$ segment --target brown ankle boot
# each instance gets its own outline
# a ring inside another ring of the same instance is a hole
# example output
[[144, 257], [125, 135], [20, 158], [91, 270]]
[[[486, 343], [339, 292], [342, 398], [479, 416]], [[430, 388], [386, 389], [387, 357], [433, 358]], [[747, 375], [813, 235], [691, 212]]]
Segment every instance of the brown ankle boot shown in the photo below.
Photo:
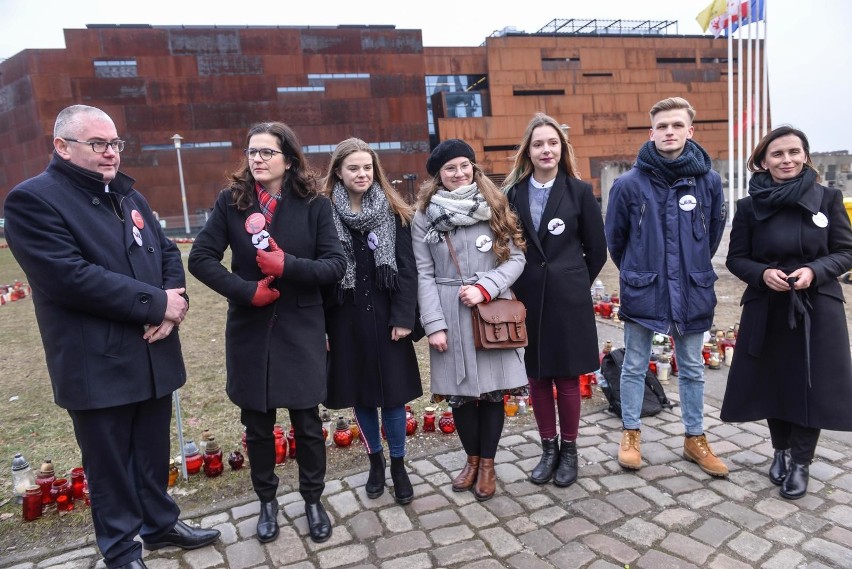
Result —
[[480, 456], [468, 456], [466, 464], [461, 471], [452, 482], [452, 487], [453, 491], [460, 492], [466, 491], [471, 489], [476, 481], [480, 460]]
[[479, 501], [485, 501], [493, 497], [496, 489], [496, 474], [494, 468], [494, 459], [483, 459], [479, 460], [479, 467], [478, 474], [474, 488], [474, 496]]

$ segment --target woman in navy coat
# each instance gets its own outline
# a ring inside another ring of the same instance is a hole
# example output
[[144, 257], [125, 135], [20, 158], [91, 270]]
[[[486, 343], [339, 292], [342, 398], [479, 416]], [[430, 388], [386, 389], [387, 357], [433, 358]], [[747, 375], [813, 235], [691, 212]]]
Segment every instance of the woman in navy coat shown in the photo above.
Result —
[[[189, 269], [198, 279], [229, 300], [226, 330], [227, 395], [241, 410], [241, 420], [245, 426], [252, 483], [261, 505], [256, 537], [264, 543], [278, 536], [274, 438], [273, 431], [277, 408], [288, 408], [298, 445], [299, 489], [304, 499], [311, 538], [320, 543], [331, 537], [330, 521], [320, 501], [324, 485], [326, 458], [322, 426], [317, 407], [326, 397], [327, 353], [321, 287], [336, 282], [344, 274], [345, 258], [333, 224], [330, 200], [318, 195], [299, 142], [292, 130], [281, 122], [255, 124], [247, 133], [246, 161], [231, 176], [230, 186], [220, 192], [208, 221], [196, 239], [189, 256]], [[226, 248], [232, 252], [230, 271], [221, 264]]]
[[767, 419], [775, 455], [769, 470], [769, 479], [780, 487], [780, 494], [787, 499], [798, 499], [807, 492], [809, 472], [821, 429], [852, 431], [852, 368], [843, 292], [837, 278], [852, 267], [852, 231], [840, 191], [817, 184], [818, 175], [810, 159], [808, 139], [802, 131], [784, 125], [773, 130], [760, 141], [748, 161], [749, 169], [754, 172], [749, 184], [749, 196], [738, 201], [730, 235], [727, 268], [748, 285], [743, 296], [741, 323], [720, 417], [729, 423]]
[[330, 291], [327, 314], [330, 355], [330, 365], [326, 406], [336, 409], [352, 407], [366, 446], [370, 462], [370, 471], [365, 488], [368, 497], [377, 498], [383, 494], [385, 485], [385, 462], [377, 408], [382, 408], [382, 421], [388, 442], [395, 501], [404, 505], [413, 500], [413, 490], [404, 465], [406, 429], [405, 404], [422, 395], [421, 381], [412, 339], [416, 316], [417, 276], [412, 247], [410, 222], [413, 212], [389, 182], [373, 149], [361, 139], [351, 138], [341, 142], [334, 150], [322, 192], [331, 198], [338, 236], [347, 256], [346, 274]]
[[[531, 472], [530, 481], [543, 485], [553, 478], [557, 486], [569, 486], [576, 480], [578, 464], [576, 445], [579, 427], [580, 409], [579, 375], [599, 368], [597, 329], [589, 290], [606, 261], [606, 243], [601, 212], [590, 185], [579, 180], [572, 148], [559, 124], [551, 117], [538, 112], [528, 124], [512, 169], [504, 184], [510, 202], [518, 213], [528, 245], [525, 270], [512, 288], [526, 307], [529, 343], [525, 353], [525, 362], [533, 408], [542, 442], [543, 451], [540, 462]], [[557, 391], [556, 405], [562, 441], [559, 449], [553, 398], [554, 384]]]

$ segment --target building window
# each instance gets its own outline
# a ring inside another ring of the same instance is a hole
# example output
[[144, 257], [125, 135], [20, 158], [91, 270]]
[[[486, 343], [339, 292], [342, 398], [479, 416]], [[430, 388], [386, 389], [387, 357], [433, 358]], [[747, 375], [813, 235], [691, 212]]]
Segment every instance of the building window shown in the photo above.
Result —
[[[433, 95], [437, 93], [446, 92], [446, 108], [443, 116], [447, 118], [483, 117], [483, 103], [480, 91], [488, 88], [487, 75], [466, 75], [436, 76], [425, 76], [427, 117], [430, 139], [434, 139], [436, 134], [434, 117], [431, 99]], [[437, 140], [431, 140], [433, 147]]]
[[545, 96], [552, 95], [565, 96], [565, 89], [531, 89], [527, 90], [515, 89], [513, 91], [513, 96]]
[[[368, 142], [368, 145], [374, 150], [378, 152], [385, 151], [398, 151], [402, 150], [402, 143], [400, 142], [390, 141], [392, 142]], [[305, 154], [332, 154], [337, 145], [333, 144], [331, 145], [311, 145], [303, 146], [302, 149]]]
[[118, 78], [137, 77], [137, 63], [135, 59], [129, 60], [97, 60], [93, 62], [96, 77], [101, 78]]
[[277, 90], [278, 93], [288, 93], [311, 92], [325, 92], [325, 86], [295, 86], [293, 87], [278, 87]]
[[547, 57], [543, 57], [541, 61], [542, 65], [542, 70], [547, 71], [552, 71], [576, 69], [580, 68], [580, 62], [579, 58], [568, 58], [564, 57], [560, 58]]
[[[181, 150], [188, 149], [219, 148], [229, 148], [233, 146], [231, 141], [192, 142], [191, 142], [182, 141]], [[150, 144], [141, 146], [142, 151], [151, 151], [174, 150], [174, 143], [169, 143], [167, 144]]]

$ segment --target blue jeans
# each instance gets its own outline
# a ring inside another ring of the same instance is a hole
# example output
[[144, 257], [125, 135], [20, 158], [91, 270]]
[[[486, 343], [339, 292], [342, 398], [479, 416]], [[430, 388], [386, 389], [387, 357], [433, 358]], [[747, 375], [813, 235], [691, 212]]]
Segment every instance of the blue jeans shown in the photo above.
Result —
[[[703, 342], [703, 333], [679, 335], [675, 331], [672, 335], [674, 339], [678, 371], [678, 380], [681, 412], [686, 436], [695, 436], [703, 434], [704, 377], [704, 362], [702, 354]], [[644, 377], [647, 372], [654, 332], [636, 323], [624, 321], [624, 332], [625, 354], [621, 377], [621, 394], [622, 416], [624, 429], [641, 429], [640, 417], [645, 387]]]
[[[390, 457], [395, 458], [405, 457], [406, 419], [405, 406], [388, 408], [382, 408], [382, 421], [388, 443]], [[369, 407], [355, 407], [354, 412], [356, 420], [366, 443], [368, 454], [382, 451], [381, 436], [377, 408]]]

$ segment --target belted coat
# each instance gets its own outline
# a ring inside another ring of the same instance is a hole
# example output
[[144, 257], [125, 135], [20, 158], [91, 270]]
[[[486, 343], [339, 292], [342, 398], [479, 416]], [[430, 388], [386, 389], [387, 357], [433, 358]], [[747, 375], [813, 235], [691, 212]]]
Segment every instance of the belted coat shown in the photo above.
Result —
[[523, 252], [511, 242], [509, 259], [499, 265], [492, 248], [488, 244], [493, 243], [494, 235], [488, 222], [482, 221], [469, 226], [459, 226], [450, 234], [461, 268], [461, 277], [452, 259], [446, 242], [428, 243], [424, 240], [427, 229], [426, 215], [420, 210], [414, 216], [412, 228], [412, 240], [418, 275], [418, 298], [422, 325], [427, 335], [446, 329], [449, 350], [442, 353], [430, 348], [431, 390], [433, 394], [478, 397], [489, 392], [524, 386], [527, 382], [523, 361], [524, 349], [492, 350], [476, 350], [474, 344], [471, 310], [460, 301], [458, 294], [461, 284], [478, 284], [484, 287], [492, 298], [512, 298], [509, 289], [520, 275], [526, 262]]
[[599, 352], [596, 326], [590, 288], [607, 260], [606, 245], [601, 210], [593, 195], [591, 186], [560, 171], [554, 182], [544, 209], [538, 232], [534, 227], [529, 204], [529, 178], [525, 178], [508, 190], [507, 195], [522, 224], [527, 245], [525, 270], [511, 288], [526, 306], [529, 344], [525, 352], [526, 374], [532, 378], [572, 377], [599, 369]]
[[[279, 300], [262, 308], [251, 305], [258, 281], [264, 277], [256, 262], [256, 250], [246, 226], [246, 218], [260, 211], [257, 202], [242, 212], [236, 208], [229, 189], [224, 189], [219, 194], [207, 223], [196, 238], [190, 253], [188, 267], [195, 277], [228, 300], [228, 313], [225, 336], [226, 341], [227, 395], [240, 408], [263, 412], [276, 408], [307, 409], [320, 404], [326, 397], [327, 354], [325, 320], [321, 287], [336, 282], [345, 271], [345, 256], [334, 226], [330, 200], [324, 197], [302, 198], [290, 192], [283, 192], [267, 231], [285, 253], [283, 276], [270, 284], [281, 292]], [[221, 264], [225, 250], [231, 247], [231, 271]]]
[[[785, 207], [763, 221], [756, 220], [751, 196], [739, 199], [731, 230], [727, 261], [729, 270], [748, 285], [741, 300], [742, 312], [740, 327], [721, 411], [722, 421], [737, 422], [774, 418], [809, 427], [836, 430], [852, 430], [852, 365], [842, 286], [837, 277], [852, 268], [852, 231], [840, 191], [815, 184], [796, 205]], [[761, 278], [767, 268], [779, 268], [787, 273], [804, 266], [811, 267], [815, 276], [811, 286], [799, 293], [810, 321], [801, 320], [791, 329], [788, 318], [791, 293], [771, 291]]]

